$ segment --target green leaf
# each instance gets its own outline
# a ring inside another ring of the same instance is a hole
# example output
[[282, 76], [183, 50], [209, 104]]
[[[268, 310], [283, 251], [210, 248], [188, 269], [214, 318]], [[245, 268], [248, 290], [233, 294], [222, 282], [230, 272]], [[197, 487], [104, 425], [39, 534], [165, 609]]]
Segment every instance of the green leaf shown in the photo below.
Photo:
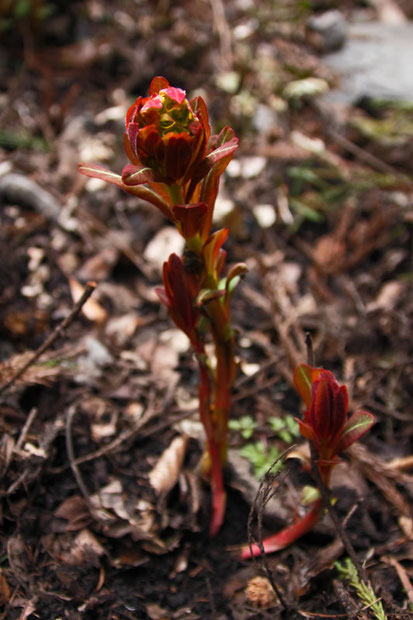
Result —
[[358, 410], [351, 415], [346, 424], [341, 435], [340, 440], [337, 446], [337, 453], [341, 452], [345, 450], [369, 430], [375, 422], [375, 418], [371, 413], [362, 410]]
[[225, 296], [225, 291], [217, 289], [201, 289], [197, 296], [195, 300], [195, 304], [199, 309], [203, 305], [207, 303], [221, 298]]
[[293, 437], [289, 431], [284, 429], [279, 432], [278, 435], [282, 441], [283, 441], [288, 444], [291, 444], [293, 441]]
[[272, 430], [276, 433], [280, 431], [285, 427], [285, 423], [283, 419], [279, 417], [272, 417], [268, 420]]
[[301, 503], [304, 505], [308, 505], [313, 504], [316, 500], [320, 498], [320, 494], [319, 490], [315, 487], [310, 485], [305, 485], [302, 490], [301, 495]]
[[294, 437], [298, 437], [300, 436], [299, 425], [295, 418], [291, 414], [287, 414], [284, 419], [285, 423], [286, 426], [289, 431]]
[[254, 431], [256, 427], [256, 423], [254, 419], [250, 416], [244, 416], [236, 420], [230, 420], [229, 425], [229, 429], [239, 431], [244, 439], [248, 439], [252, 436]]
[[338, 572], [340, 577], [348, 581], [355, 590], [362, 603], [369, 608], [376, 620], [387, 620], [387, 616], [384, 611], [382, 604], [370, 584], [362, 582], [360, 578], [357, 570], [350, 558], [346, 558], [342, 563], [335, 562], [335, 567]]
[[296, 210], [298, 214], [302, 216], [303, 218], [312, 222], [318, 223], [324, 221], [324, 215], [318, 211], [312, 208], [300, 200], [295, 198], [290, 200], [291, 207]]
[[[240, 454], [250, 461], [254, 468], [254, 473], [257, 478], [261, 478], [268, 470], [280, 455], [280, 451], [274, 446], [268, 448], [260, 441], [248, 444], [240, 450]], [[274, 465], [273, 472], [278, 471], [282, 466], [282, 461]]]
[[293, 443], [295, 437], [299, 436], [299, 425], [295, 420], [292, 415], [289, 414], [282, 418], [280, 417], [271, 417], [268, 421], [272, 429], [281, 440], [288, 444]]

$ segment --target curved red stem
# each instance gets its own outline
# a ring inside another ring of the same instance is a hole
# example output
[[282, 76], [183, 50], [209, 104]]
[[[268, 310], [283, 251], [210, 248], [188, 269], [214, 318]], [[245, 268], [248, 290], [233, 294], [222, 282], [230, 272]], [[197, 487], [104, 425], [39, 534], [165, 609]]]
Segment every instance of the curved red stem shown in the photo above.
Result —
[[[266, 554], [280, 550], [290, 545], [313, 528], [318, 521], [320, 517], [322, 506], [322, 500], [318, 499], [313, 504], [312, 508], [305, 516], [298, 520], [293, 524], [283, 529], [276, 534], [266, 538], [263, 542], [263, 547]], [[249, 545], [243, 545], [240, 555], [240, 559], [248, 559], [252, 557], [261, 555], [261, 549], [255, 542], [250, 549]]]

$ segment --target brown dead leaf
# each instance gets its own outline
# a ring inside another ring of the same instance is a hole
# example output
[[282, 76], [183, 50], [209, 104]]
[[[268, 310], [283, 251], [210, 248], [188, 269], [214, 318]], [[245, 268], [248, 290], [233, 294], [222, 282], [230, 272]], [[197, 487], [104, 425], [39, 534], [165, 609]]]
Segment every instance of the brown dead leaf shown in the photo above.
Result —
[[89, 530], [83, 528], [77, 535], [74, 540], [69, 552], [62, 554], [62, 560], [71, 565], [81, 565], [86, 562], [98, 566], [100, 557], [106, 553], [103, 547]]
[[87, 504], [84, 498], [78, 495], [72, 496], [65, 499], [55, 511], [54, 516], [58, 518], [67, 520], [66, 531], [75, 531], [83, 528], [90, 524], [92, 518]]
[[99, 558], [107, 552], [93, 534], [88, 529], [82, 529], [78, 534], [74, 535], [70, 532], [55, 535], [51, 534], [42, 537], [42, 545], [52, 558], [59, 562], [63, 562], [71, 566], [81, 565], [87, 563], [97, 566], [99, 565]]
[[147, 562], [149, 558], [145, 555], [144, 555], [138, 546], [134, 545], [133, 547], [129, 546], [125, 542], [125, 545], [120, 548], [116, 557], [112, 559], [112, 563], [116, 568], [127, 567], [137, 567]]
[[29, 560], [28, 555], [28, 550], [21, 536], [19, 535], [9, 537], [7, 544], [7, 554], [10, 568], [16, 580], [22, 585], [27, 583], [30, 578]]
[[149, 480], [151, 485], [155, 490], [158, 495], [167, 494], [175, 485], [179, 476], [185, 456], [188, 440], [188, 436], [179, 436], [174, 439], [166, 450], [162, 454], [155, 466], [149, 474]]
[[105, 330], [107, 335], [110, 336], [117, 346], [124, 346], [133, 336], [137, 328], [143, 324], [144, 322], [137, 313], [132, 311], [121, 316], [109, 319]]
[[18, 619], [19, 620], [25, 620], [36, 611], [35, 602], [36, 604], [36, 597], [32, 600], [27, 601], [23, 603], [21, 604], [23, 605], [17, 605], [18, 601], [16, 601], [16, 605], [14, 606], [23, 606], [23, 609]]
[[177, 383], [179, 378], [179, 373], [175, 370], [179, 362], [179, 352], [177, 347], [161, 342], [161, 338], [155, 329], [150, 328], [139, 333], [136, 339], [136, 346], [135, 351], [138, 357], [138, 363], [145, 364], [151, 371], [156, 378], [158, 385], [166, 385], [171, 391]]
[[10, 588], [2, 572], [0, 572], [0, 606], [4, 605], [8, 603], [10, 598]]
[[183, 238], [174, 227], [167, 226], [160, 229], [152, 238], [144, 250], [143, 255], [146, 260], [161, 270], [163, 263], [172, 252], [181, 255], [183, 251], [185, 242]]
[[335, 561], [339, 558], [343, 551], [344, 547], [343, 543], [340, 538], [336, 538], [329, 545], [309, 556], [305, 560], [300, 570], [294, 585], [297, 590], [297, 596], [300, 596], [308, 590], [310, 582], [321, 573], [325, 570], [332, 567]]
[[[52, 364], [45, 360], [43, 363], [38, 363], [34, 364], [27, 369], [22, 376], [17, 379], [15, 383], [19, 385], [36, 384], [49, 386], [57, 377], [62, 372], [62, 368], [57, 364]], [[0, 364], [0, 376], [2, 384], [7, 383], [15, 374], [18, 370], [24, 366], [33, 355], [31, 351], [13, 355], [10, 359]]]
[[[82, 309], [82, 313], [90, 320], [101, 326], [107, 319], [107, 311], [93, 298], [89, 298], [83, 306]], [[85, 290], [78, 280], [73, 277], [69, 277], [69, 284], [73, 301], [75, 304], [81, 298]]]
[[4, 315], [3, 320], [3, 325], [13, 336], [20, 337], [24, 336], [30, 333], [38, 334], [44, 331], [49, 321], [49, 315], [46, 311], [29, 309], [28, 311], [19, 310], [21, 311], [12, 310]]
[[400, 516], [398, 521], [399, 525], [402, 530], [404, 534], [409, 540], [413, 540], [413, 520], [411, 517], [402, 515], [403, 516]]
[[91, 502], [94, 507], [93, 512], [94, 516], [100, 523], [106, 536], [120, 538], [129, 534], [134, 541], [143, 540], [163, 549], [165, 546], [163, 542], [157, 538], [157, 528], [155, 509], [151, 503], [143, 499], [132, 500], [124, 491], [120, 480], [115, 479], [110, 482], [97, 493], [91, 496]]
[[104, 248], [97, 254], [88, 259], [78, 271], [77, 275], [81, 280], [86, 281], [90, 280], [98, 282], [107, 278], [118, 259], [119, 255], [119, 250], [112, 246]]
[[3, 476], [7, 470], [10, 464], [15, 444], [13, 439], [8, 433], [4, 433], [0, 440], [0, 476]]
[[395, 280], [384, 283], [381, 288], [373, 305], [375, 310], [377, 308], [386, 311], [390, 311], [394, 310], [401, 295], [405, 288], [405, 283]]
[[105, 423], [101, 422], [96, 423], [91, 425], [91, 434], [92, 438], [96, 443], [100, 443], [102, 439], [112, 437], [116, 434], [117, 430], [117, 423], [118, 415], [115, 411], [111, 416], [109, 421]]
[[156, 603], [146, 603], [146, 612], [151, 620], [167, 620], [171, 617], [167, 610], [161, 607]]

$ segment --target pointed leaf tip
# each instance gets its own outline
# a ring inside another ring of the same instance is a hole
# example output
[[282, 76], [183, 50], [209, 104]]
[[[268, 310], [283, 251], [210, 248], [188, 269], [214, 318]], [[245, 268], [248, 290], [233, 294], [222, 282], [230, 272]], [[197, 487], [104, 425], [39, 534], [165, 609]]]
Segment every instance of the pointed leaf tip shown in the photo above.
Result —
[[158, 94], [160, 90], [164, 89], [169, 87], [169, 82], [165, 77], [161, 76], [157, 76], [152, 79], [150, 86], [149, 93], [151, 96], [155, 94]]
[[86, 176], [99, 179], [123, 187], [122, 179], [120, 175], [115, 173], [104, 167], [97, 164], [82, 162], [78, 163], [78, 171]]
[[311, 406], [312, 392], [312, 368], [307, 364], [301, 364], [295, 369], [294, 374], [294, 382], [297, 389], [308, 410]]

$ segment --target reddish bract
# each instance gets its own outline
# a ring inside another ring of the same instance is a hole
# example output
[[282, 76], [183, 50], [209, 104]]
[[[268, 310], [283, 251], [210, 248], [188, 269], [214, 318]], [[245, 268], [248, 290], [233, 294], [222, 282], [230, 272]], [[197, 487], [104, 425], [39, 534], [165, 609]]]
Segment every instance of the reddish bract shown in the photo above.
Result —
[[[185, 177], [190, 179], [193, 170], [198, 166], [205, 157], [210, 132], [209, 125], [201, 115], [194, 112], [189, 101], [185, 98], [185, 91], [174, 87], [170, 87], [166, 79], [154, 78], [150, 90], [152, 94], [148, 97], [138, 97], [134, 104], [129, 108], [126, 118], [126, 132], [125, 141], [127, 153], [133, 164], [137, 165], [142, 164], [151, 168], [154, 173], [155, 180], [159, 182], [173, 183]], [[158, 90], [159, 85], [163, 86]]]
[[298, 420], [301, 434], [312, 442], [319, 458], [327, 463], [335, 459], [339, 453], [347, 448], [369, 430], [374, 422], [374, 416], [366, 411], [358, 410], [348, 419], [348, 395], [346, 386], [338, 384], [332, 373], [321, 368], [313, 368], [306, 364], [301, 364], [294, 373], [294, 382], [307, 408], [304, 414], [304, 420]]
[[[375, 420], [373, 415], [368, 412], [359, 410], [354, 413], [348, 419], [348, 396], [347, 389], [344, 385], [340, 386], [331, 372], [320, 368], [314, 368], [306, 364], [302, 364], [294, 371], [294, 382], [306, 406], [304, 414], [304, 420], [298, 420], [301, 434], [312, 443], [317, 456], [316, 463], [322, 483], [328, 488], [332, 469], [338, 462], [338, 454], [347, 448], [371, 428]], [[312, 529], [319, 519], [322, 513], [322, 498], [317, 498], [305, 516], [280, 531], [276, 534], [267, 538], [262, 541], [262, 547], [254, 544], [251, 548], [247, 545], [243, 547], [240, 556], [243, 560], [261, 554], [261, 548], [266, 553], [274, 552], [284, 548]]]
[[[226, 127], [217, 135], [211, 136], [206, 104], [200, 96], [188, 101], [184, 90], [170, 86], [166, 78], [158, 76], [152, 80], [148, 97], [138, 97], [126, 114], [125, 151], [130, 161], [120, 175], [93, 164], [81, 163], [78, 168], [82, 174], [109, 182], [157, 207], [176, 227], [185, 240], [185, 249], [181, 259], [173, 253], [163, 267], [163, 288], [158, 288], [156, 292], [175, 323], [188, 337], [195, 350], [200, 375], [199, 390], [200, 417], [206, 433], [206, 450], [201, 469], [203, 474], [210, 480], [212, 492], [211, 534], [216, 534], [223, 522], [225, 511], [225, 495], [222, 472], [227, 455], [227, 428], [232, 388], [235, 378], [235, 334], [230, 325], [230, 299], [240, 277], [247, 269], [241, 263], [234, 266], [227, 278], [221, 276], [226, 254], [222, 247], [229, 230], [224, 229], [211, 234], [213, 212], [220, 179], [239, 143], [232, 129]], [[206, 348], [209, 338], [215, 345], [215, 364], [211, 363]]]
[[176, 254], [172, 254], [164, 264], [163, 269], [163, 278], [164, 288], [159, 288], [155, 289], [160, 301], [166, 306], [171, 317], [175, 323], [188, 337], [195, 349], [199, 350], [199, 342], [197, 334], [197, 325], [199, 317], [199, 309], [195, 306], [194, 301], [198, 292], [196, 279], [186, 270], [182, 261]]

